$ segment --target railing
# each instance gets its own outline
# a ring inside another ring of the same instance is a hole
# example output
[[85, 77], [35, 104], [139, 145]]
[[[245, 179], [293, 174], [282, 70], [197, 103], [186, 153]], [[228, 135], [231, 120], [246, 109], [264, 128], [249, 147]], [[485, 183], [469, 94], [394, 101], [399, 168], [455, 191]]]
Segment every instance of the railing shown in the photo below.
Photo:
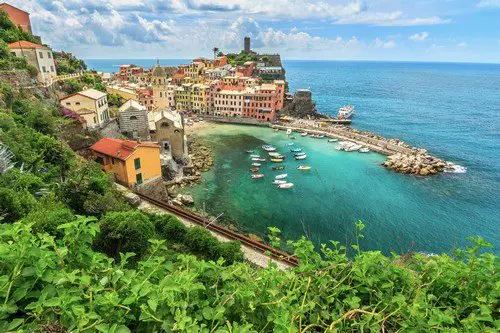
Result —
[[44, 87], [48, 87], [52, 86], [55, 82], [67, 80], [68, 79], [81, 77], [84, 73], [83, 71], [71, 74], [59, 75], [55, 77], [49, 77], [48, 80], [47, 78], [43, 84]]

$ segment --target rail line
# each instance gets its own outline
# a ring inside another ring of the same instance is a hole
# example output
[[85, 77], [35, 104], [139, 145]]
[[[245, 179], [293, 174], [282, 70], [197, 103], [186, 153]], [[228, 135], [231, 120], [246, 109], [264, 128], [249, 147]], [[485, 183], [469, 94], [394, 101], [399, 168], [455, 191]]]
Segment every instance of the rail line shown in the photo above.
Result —
[[140, 193], [135, 192], [141, 199], [160, 207], [181, 217], [189, 221], [202, 226], [208, 229], [225, 236], [230, 239], [238, 241], [256, 251], [269, 255], [275, 259], [283, 262], [291, 266], [298, 266], [299, 262], [296, 257], [267, 245], [256, 241], [248, 237], [215, 223], [209, 223], [197, 214], [178, 207], [150, 197]]

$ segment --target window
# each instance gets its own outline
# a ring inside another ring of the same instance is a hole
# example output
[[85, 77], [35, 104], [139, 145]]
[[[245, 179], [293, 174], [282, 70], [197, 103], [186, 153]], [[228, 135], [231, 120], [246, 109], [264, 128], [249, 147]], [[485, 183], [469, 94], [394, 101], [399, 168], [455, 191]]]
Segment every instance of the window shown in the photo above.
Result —
[[75, 102], [75, 105], [80, 105], [80, 102]]
[[142, 184], [143, 180], [142, 178], [142, 174], [140, 173], [139, 172], [136, 176], [136, 183], [138, 184]]
[[54, 67], [52, 65], [50, 66], [51, 72], [54, 72]]
[[51, 52], [47, 52], [47, 55], [49, 59], [53, 57], [52, 56]]
[[44, 66], [42, 66], [42, 72], [46, 73], [44, 72], [46, 72], [46, 67]]
[[40, 59], [43, 59], [43, 54], [40, 50], [39, 52], [39, 55]]
[[137, 117], [136, 116], [132, 116], [128, 119], [133, 120], [137, 120]]
[[137, 170], [141, 168], [141, 165], [140, 158], [136, 158], [135, 160], [134, 158], [134, 162], [135, 170]]
[[69, 102], [64, 103], [67, 105], [65, 106], [70, 106], [72, 104]]

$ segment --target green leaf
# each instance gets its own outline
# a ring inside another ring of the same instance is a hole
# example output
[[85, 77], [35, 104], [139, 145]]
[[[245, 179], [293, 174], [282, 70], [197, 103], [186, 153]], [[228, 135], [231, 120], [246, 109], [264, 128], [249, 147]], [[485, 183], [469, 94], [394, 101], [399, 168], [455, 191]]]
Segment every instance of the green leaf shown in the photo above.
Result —
[[7, 331], [10, 331], [15, 329], [21, 325], [22, 323], [23, 325], [24, 319], [22, 318], [15, 318], [17, 319], [13, 319], [9, 324], [7, 328]]
[[154, 311], [152, 312], [156, 312], [157, 305], [158, 303], [156, 299], [148, 299], [147, 304], [148, 302], [149, 307]]

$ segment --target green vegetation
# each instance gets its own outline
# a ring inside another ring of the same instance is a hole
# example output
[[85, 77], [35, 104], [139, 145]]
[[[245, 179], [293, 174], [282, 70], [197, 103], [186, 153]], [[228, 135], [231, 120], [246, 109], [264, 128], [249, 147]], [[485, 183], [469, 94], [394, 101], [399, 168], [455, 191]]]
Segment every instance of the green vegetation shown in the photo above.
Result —
[[98, 75], [86, 73], [81, 76], [82, 77], [68, 79], [63, 81], [58, 82], [60, 90], [64, 91], [65, 93], [70, 94], [78, 92], [84, 90], [84, 88], [92, 88], [106, 93], [106, 88], [101, 79]]
[[15, 26], [10, 20], [7, 13], [0, 9], [0, 40], [5, 41], [3, 42], [10, 43], [15, 42], [20, 40], [24, 40], [35, 43], [39, 43], [38, 39], [28, 32], [23, 31], [19, 26]]
[[62, 51], [60, 52], [54, 52], [54, 59], [56, 64], [57, 70], [58, 75], [71, 74], [86, 70], [87, 67], [84, 61], [77, 58], [72, 54]]
[[108, 94], [108, 105], [112, 107], [120, 107], [122, 104], [126, 102], [124, 98], [120, 97], [122, 96], [118, 94]]
[[236, 65], [240, 66], [244, 64], [245, 62], [250, 61], [257, 61], [257, 55], [252, 53], [246, 53], [242, 51], [238, 54], [232, 53], [227, 54], [228, 61], [231, 65], [235, 66]]

